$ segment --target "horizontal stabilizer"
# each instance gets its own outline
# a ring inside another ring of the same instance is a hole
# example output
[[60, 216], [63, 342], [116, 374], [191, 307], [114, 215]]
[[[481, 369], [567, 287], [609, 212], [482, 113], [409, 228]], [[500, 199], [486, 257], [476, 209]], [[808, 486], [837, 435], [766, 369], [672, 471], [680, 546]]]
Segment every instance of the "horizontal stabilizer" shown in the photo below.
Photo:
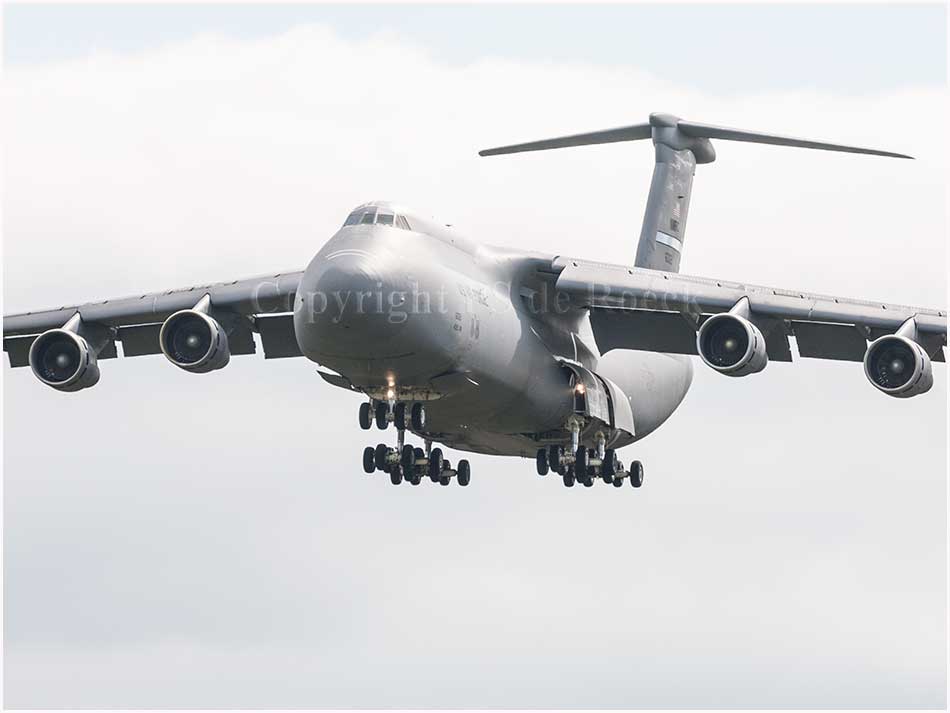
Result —
[[519, 144], [493, 148], [479, 151], [479, 156], [486, 156], [587, 145], [612, 143], [648, 139], [652, 137], [652, 128], [650, 124], [638, 124], [630, 126], [585, 133]]
[[736, 129], [680, 120], [676, 123], [678, 130], [684, 134], [692, 137], [764, 144], [862, 154], [908, 159], [913, 159], [912, 156], [898, 153], [831, 143], [815, 141], [757, 132]]
[[[714, 139], [804, 148], [909, 159], [914, 157], [899, 153], [826, 142], [816, 141], [731, 128], [689, 121], [667, 114], [654, 113], [650, 115], [649, 123], [640, 124], [487, 149], [478, 152], [480, 156], [487, 156], [579, 146], [641, 140], [653, 138], [656, 143], [662, 143], [674, 148], [693, 148], [689, 139]], [[705, 160], [697, 154], [700, 163], [712, 161], [713, 156]]]

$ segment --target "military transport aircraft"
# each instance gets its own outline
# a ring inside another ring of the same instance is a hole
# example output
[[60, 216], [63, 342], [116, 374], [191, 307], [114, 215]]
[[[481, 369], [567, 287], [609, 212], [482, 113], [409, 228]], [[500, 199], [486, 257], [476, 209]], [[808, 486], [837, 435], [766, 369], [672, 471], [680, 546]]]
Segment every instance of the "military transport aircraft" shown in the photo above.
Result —
[[[565, 486], [595, 482], [643, 484], [642, 463], [621, 464], [616, 451], [652, 433], [675, 411], [691, 385], [693, 355], [725, 377], [747, 377], [763, 370], [769, 361], [792, 362], [788, 336], [795, 336], [799, 356], [862, 362], [866, 379], [883, 394], [900, 399], [925, 393], [933, 386], [932, 361], [944, 361], [947, 327], [946, 311], [835, 297], [678, 274], [695, 166], [716, 159], [710, 138], [910, 159], [900, 154], [732, 129], [653, 114], [648, 123], [481, 151], [486, 155], [648, 139], [655, 144], [655, 166], [634, 264], [619, 265], [479, 244], [396, 203], [372, 202], [357, 207], [303, 271], [4, 316], [4, 347], [12, 367], [29, 366], [42, 384], [67, 393], [97, 384], [100, 360], [118, 356], [117, 341], [124, 357], [162, 353], [177, 368], [201, 374], [225, 367], [231, 356], [255, 353], [257, 332], [266, 359], [303, 356], [317, 363], [326, 382], [364, 395], [357, 416], [362, 429], [395, 427], [395, 445], [366, 446], [362, 457], [365, 472], [386, 471], [393, 483], [431, 481], [468, 485], [472, 473], [467, 459], [452, 465], [433, 442], [472, 452], [535, 458], [538, 474], [559, 473]], [[405, 442], [407, 430], [423, 440], [424, 449]]]

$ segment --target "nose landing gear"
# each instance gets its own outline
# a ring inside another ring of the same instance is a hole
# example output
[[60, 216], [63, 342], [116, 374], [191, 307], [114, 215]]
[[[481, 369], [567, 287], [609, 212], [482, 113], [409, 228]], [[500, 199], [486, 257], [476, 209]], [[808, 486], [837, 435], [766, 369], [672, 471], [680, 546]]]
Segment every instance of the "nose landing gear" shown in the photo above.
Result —
[[381, 443], [376, 446], [367, 446], [363, 452], [363, 469], [368, 475], [378, 471], [389, 473], [391, 482], [396, 486], [404, 481], [414, 485], [419, 485], [425, 475], [432, 481], [447, 486], [454, 477], [460, 486], [465, 487], [471, 482], [471, 467], [467, 460], [460, 460], [455, 469], [444, 457], [441, 449], [431, 447], [431, 440], [425, 439], [425, 450], [405, 443], [405, 436], [408, 424], [415, 432], [422, 432], [425, 427], [425, 408], [422, 402], [414, 402], [410, 404], [392, 401], [379, 401], [373, 406], [369, 401], [360, 405], [359, 420], [361, 428], [369, 431], [374, 421], [379, 429], [386, 429], [391, 421], [397, 428], [397, 443], [394, 448]]
[[390, 423], [394, 424], [397, 430], [405, 430], [409, 425], [415, 432], [421, 432], [425, 429], [426, 417], [424, 403], [417, 401], [409, 403], [392, 400], [387, 401], [365, 402], [359, 406], [359, 425], [364, 430], [370, 430], [374, 423], [378, 429], [385, 430]]

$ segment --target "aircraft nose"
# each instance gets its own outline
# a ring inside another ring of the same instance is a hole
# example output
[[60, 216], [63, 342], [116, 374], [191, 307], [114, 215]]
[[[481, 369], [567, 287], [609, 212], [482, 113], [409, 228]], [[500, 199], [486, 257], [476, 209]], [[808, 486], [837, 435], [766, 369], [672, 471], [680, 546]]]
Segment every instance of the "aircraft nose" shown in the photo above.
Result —
[[306, 345], [314, 357], [367, 358], [384, 357], [405, 349], [400, 343], [408, 318], [408, 313], [400, 309], [404, 294], [373, 256], [353, 251], [342, 251], [338, 254], [331, 253], [319, 264], [311, 266], [301, 283], [302, 291], [295, 322], [298, 334], [307, 334]]

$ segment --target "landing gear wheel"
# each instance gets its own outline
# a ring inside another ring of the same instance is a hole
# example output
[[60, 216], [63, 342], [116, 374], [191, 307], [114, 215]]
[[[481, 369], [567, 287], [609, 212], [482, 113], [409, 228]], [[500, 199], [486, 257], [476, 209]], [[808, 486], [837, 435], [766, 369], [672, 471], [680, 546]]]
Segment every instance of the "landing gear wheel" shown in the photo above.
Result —
[[608, 449], [605, 451], [602, 468], [602, 474], [606, 480], [616, 474], [618, 469], [617, 470], [618, 461], [615, 449]]
[[576, 452], [575, 456], [574, 471], [578, 481], [585, 482], [588, 470], [588, 453], [587, 448], [583, 446], [579, 446]]
[[367, 474], [371, 474], [376, 471], [375, 454], [375, 450], [372, 446], [368, 446], [364, 449], [363, 456], [363, 466], [364, 470]]
[[539, 475], [544, 476], [548, 474], [549, 470], [547, 451], [544, 447], [537, 450], [536, 461], [537, 471]]
[[376, 468], [383, 471], [387, 463], [388, 451], [388, 447], [384, 444], [378, 444], [374, 451], [374, 463]]
[[632, 461], [630, 468], [630, 482], [633, 487], [638, 488], [642, 486], [644, 478], [644, 470], [641, 461]]
[[443, 486], [448, 486], [450, 483], [450, 478], [447, 476], [441, 476], [438, 480], [439, 483]]
[[585, 478], [580, 481], [586, 487], [592, 487], [593, 483], [593, 479], [589, 473]]
[[404, 472], [407, 479], [410, 479], [415, 470], [415, 449], [407, 443], [403, 448], [401, 455], [401, 470]]
[[414, 486], [418, 486], [421, 482], [422, 476], [417, 471], [412, 478], [408, 481]]
[[457, 468], [457, 477], [459, 485], [463, 487], [467, 486], [469, 484], [471, 476], [471, 470], [469, 462], [464, 459], [459, 461]]
[[360, 427], [364, 430], [369, 430], [372, 426], [373, 417], [371, 404], [369, 402], [365, 402], [360, 405], [359, 412], [359, 421]]
[[425, 408], [423, 403], [419, 402], [416, 402], [412, 404], [410, 415], [411, 424], [413, 429], [418, 432], [422, 432], [425, 426]]
[[548, 448], [547, 460], [550, 469], [556, 473], [563, 474], [563, 471], [560, 462], [561, 446], [557, 445], [550, 445]]
[[393, 412], [394, 418], [394, 424], [397, 430], [405, 430], [406, 426], [406, 405], [403, 403], [399, 403], [395, 405]]
[[575, 482], [574, 474], [572, 470], [567, 470], [563, 475], [563, 482], [564, 486], [569, 488], [574, 486]]
[[393, 485], [398, 485], [403, 481], [402, 469], [397, 465], [393, 465], [390, 471], [390, 480]]
[[387, 429], [388, 423], [387, 417], [388, 413], [388, 404], [384, 402], [380, 402], [376, 404], [375, 413], [375, 420], [377, 428], [383, 430]]
[[443, 469], [443, 454], [440, 448], [435, 448], [431, 450], [429, 457], [429, 476], [431, 480], [435, 481], [441, 477], [441, 473]]
[[612, 484], [617, 488], [621, 487], [623, 483], [622, 479], [617, 478], [612, 480]]

